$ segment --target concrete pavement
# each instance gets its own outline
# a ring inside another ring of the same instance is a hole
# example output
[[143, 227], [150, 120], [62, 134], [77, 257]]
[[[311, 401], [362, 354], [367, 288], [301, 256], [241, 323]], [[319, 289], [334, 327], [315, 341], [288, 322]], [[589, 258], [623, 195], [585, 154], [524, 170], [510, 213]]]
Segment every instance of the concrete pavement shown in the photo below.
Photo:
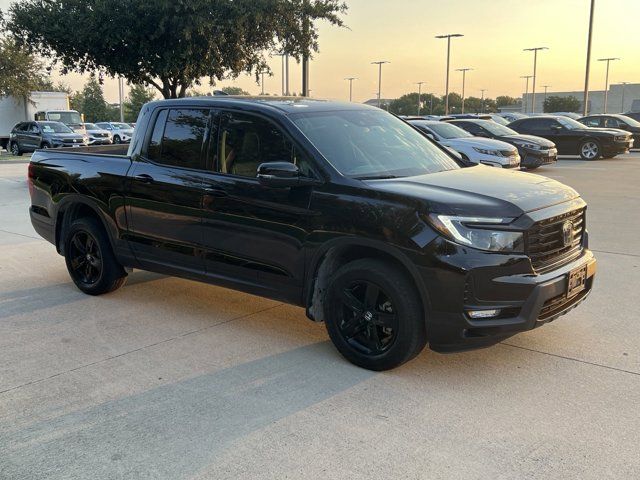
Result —
[[593, 162], [568, 159], [535, 172], [561, 180], [581, 192], [589, 204], [588, 227], [600, 265], [594, 292], [584, 305], [541, 329], [518, 335], [493, 348], [460, 354], [441, 355], [426, 350], [410, 364], [386, 373], [372, 373], [346, 363], [331, 346], [323, 326], [307, 321], [301, 309], [208, 285], [136, 271], [121, 290], [102, 297], [86, 297], [75, 288], [53, 246], [39, 239], [28, 224], [25, 162], [0, 163], [0, 471], [0, 479], [224, 479], [345, 478], [392, 479], [640, 478], [637, 438], [640, 434], [640, 329], [635, 301], [640, 284], [640, 252], [635, 250], [640, 232], [640, 154]]

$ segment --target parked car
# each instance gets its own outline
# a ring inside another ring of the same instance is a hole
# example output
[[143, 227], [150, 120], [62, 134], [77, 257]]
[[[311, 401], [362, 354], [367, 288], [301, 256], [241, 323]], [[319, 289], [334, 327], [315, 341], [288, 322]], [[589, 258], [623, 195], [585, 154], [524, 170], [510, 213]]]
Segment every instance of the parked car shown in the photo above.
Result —
[[28, 169], [32, 224], [65, 258], [70, 276], [81, 291], [95, 296], [123, 286], [129, 268], [139, 268], [208, 282], [300, 305], [311, 319], [325, 322], [330, 339], [349, 362], [375, 371], [393, 368], [416, 356], [428, 342], [432, 350], [453, 351], [490, 345], [553, 320], [582, 302], [591, 291], [597, 262], [588, 247], [584, 202], [573, 189], [549, 178], [477, 165], [461, 165], [448, 151], [405, 122], [377, 108], [359, 104], [308, 100], [219, 96], [156, 101], [143, 107], [137, 122], [141, 140], [134, 143], [129, 156], [78, 152], [35, 152]]
[[31, 121], [18, 123], [11, 131], [9, 141], [9, 149], [13, 155], [21, 155], [25, 152], [32, 152], [38, 149], [56, 148], [63, 147], [78, 147], [87, 145], [86, 138], [83, 134], [76, 133], [70, 128], [61, 122], [45, 121]]
[[634, 141], [634, 145], [637, 149], [640, 145], [640, 122], [624, 115], [620, 114], [596, 114], [580, 118], [578, 121], [589, 127], [604, 128], [609, 128], [625, 130], [632, 134]]
[[501, 112], [496, 115], [498, 115], [510, 122], [524, 118], [528, 118], [528, 115], [516, 112]]
[[100, 128], [96, 124], [92, 123], [85, 123], [84, 125], [86, 129], [88, 138], [88, 145], [101, 145], [112, 144], [113, 142], [112, 134], [108, 130]]
[[130, 142], [133, 135], [134, 129], [129, 125], [125, 123], [119, 122], [96, 122], [95, 125], [102, 129], [107, 130], [112, 136], [112, 140], [114, 144], [126, 143]]
[[581, 118], [581, 115], [577, 113], [573, 112], [553, 112], [551, 113], [541, 113], [541, 115], [549, 115], [566, 117], [570, 118], [574, 120]]
[[468, 120], [453, 120], [449, 122], [477, 137], [491, 138], [497, 140], [513, 145], [517, 148], [520, 156], [520, 163], [522, 167], [529, 169], [535, 169], [543, 165], [557, 162], [557, 150], [554, 143], [544, 138], [530, 135], [523, 135], [508, 127], [491, 121], [470, 119]]
[[491, 120], [502, 125], [508, 125], [510, 122], [503, 117], [497, 114], [489, 114]]
[[546, 138], [556, 144], [559, 155], [580, 155], [583, 160], [594, 160], [602, 157], [611, 158], [619, 154], [628, 152], [633, 145], [633, 139], [627, 131], [595, 128], [588, 127], [577, 121], [567, 117], [557, 116], [542, 116], [523, 119], [513, 122], [508, 126], [517, 132]]
[[640, 112], [627, 112], [623, 114], [621, 114], [625, 116], [633, 119], [640, 122]]
[[409, 120], [409, 123], [439, 143], [456, 151], [461, 155], [463, 159], [476, 164], [478, 163], [505, 168], [520, 168], [520, 158], [517, 149], [508, 143], [489, 139], [475, 137], [464, 130], [448, 122], [425, 120]]

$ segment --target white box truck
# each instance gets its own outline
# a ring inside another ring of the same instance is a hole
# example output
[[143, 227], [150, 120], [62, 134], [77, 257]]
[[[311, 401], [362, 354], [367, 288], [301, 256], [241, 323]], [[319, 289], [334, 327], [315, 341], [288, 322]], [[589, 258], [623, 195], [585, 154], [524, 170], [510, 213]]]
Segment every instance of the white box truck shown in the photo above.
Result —
[[[30, 93], [30, 102], [23, 98], [10, 96], [0, 97], [0, 147], [6, 148], [10, 132], [16, 124], [25, 121], [55, 119], [50, 117], [56, 117], [55, 120], [60, 122], [60, 115], [62, 112], [64, 117], [76, 120], [81, 118], [78, 112], [69, 109], [69, 98], [67, 93], [63, 92], [51, 92], [35, 91]], [[35, 117], [37, 113], [39, 118]], [[54, 111], [56, 115], [52, 115]]]

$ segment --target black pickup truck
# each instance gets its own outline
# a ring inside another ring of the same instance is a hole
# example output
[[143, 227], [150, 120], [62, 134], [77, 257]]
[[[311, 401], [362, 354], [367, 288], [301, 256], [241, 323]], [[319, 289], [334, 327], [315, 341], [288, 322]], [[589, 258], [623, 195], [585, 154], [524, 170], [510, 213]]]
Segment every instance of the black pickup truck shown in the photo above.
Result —
[[212, 97], [157, 101], [143, 106], [129, 150], [116, 155], [105, 147], [36, 151], [29, 166], [30, 214], [34, 228], [64, 256], [71, 277], [80, 290], [96, 296], [119, 288], [133, 267], [217, 284], [305, 307], [308, 318], [325, 322], [331, 340], [348, 360], [367, 369], [390, 369], [416, 356], [427, 343], [436, 351], [454, 351], [489, 346], [521, 331], [533, 329], [562, 315], [585, 299], [592, 287], [597, 262], [588, 247], [585, 203], [573, 189], [545, 177], [464, 163], [405, 122], [381, 110], [363, 105], [309, 100]]

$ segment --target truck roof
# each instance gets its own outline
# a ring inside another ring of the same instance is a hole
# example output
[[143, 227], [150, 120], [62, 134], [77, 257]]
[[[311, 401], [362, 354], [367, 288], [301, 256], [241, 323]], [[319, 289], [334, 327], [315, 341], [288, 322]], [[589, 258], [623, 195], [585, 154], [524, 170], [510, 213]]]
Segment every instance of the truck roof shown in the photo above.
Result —
[[298, 97], [232, 96], [219, 96], [188, 97], [177, 99], [166, 99], [149, 103], [154, 107], [160, 106], [173, 107], [178, 107], [186, 103], [190, 105], [199, 105], [211, 107], [217, 107], [232, 106], [241, 108], [248, 107], [252, 110], [259, 110], [278, 111], [285, 114], [308, 112], [316, 112], [342, 110], [376, 110], [378, 109], [364, 104]]

